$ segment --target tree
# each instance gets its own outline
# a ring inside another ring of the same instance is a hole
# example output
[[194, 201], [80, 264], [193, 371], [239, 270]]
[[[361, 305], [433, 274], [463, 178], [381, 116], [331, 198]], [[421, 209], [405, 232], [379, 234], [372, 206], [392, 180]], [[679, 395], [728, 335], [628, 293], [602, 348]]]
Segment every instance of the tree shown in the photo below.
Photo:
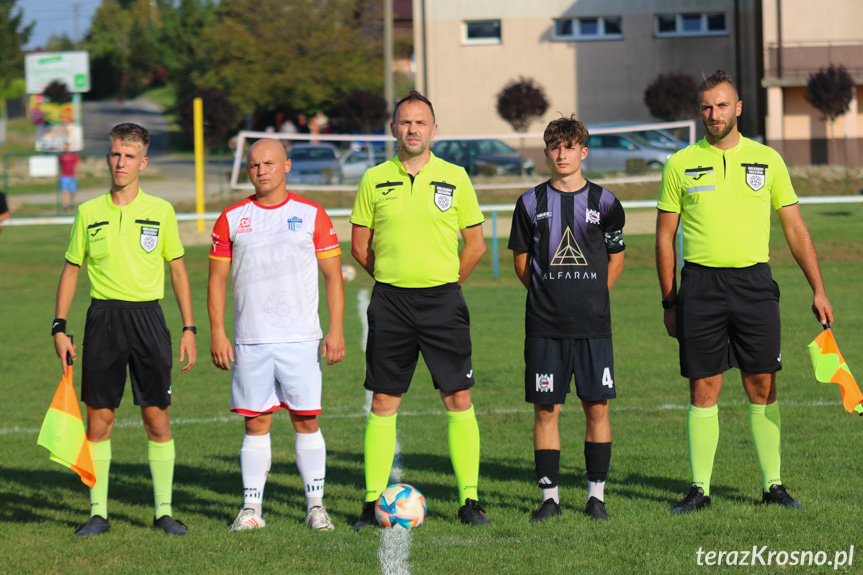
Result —
[[241, 114], [278, 109], [292, 109], [312, 114], [318, 110], [330, 111], [335, 102], [356, 89], [377, 93], [382, 92], [382, 51], [379, 39], [364, 29], [359, 0], [221, 0], [215, 9], [214, 22], [205, 33], [211, 64], [199, 84], [224, 91]]
[[679, 72], [677, 73], [659, 74], [646, 89], [644, 95], [644, 102], [653, 117], [667, 122], [689, 119], [693, 117], [696, 106], [696, 98], [699, 84], [690, 76]]
[[526, 132], [530, 123], [544, 114], [548, 108], [549, 104], [542, 88], [532, 79], [520, 77], [518, 81], [511, 81], [497, 94], [497, 112], [505, 120], [512, 125], [513, 129], [518, 132]]
[[209, 43], [205, 36], [208, 28], [213, 25], [215, 8], [212, 0], [181, 0], [175, 9], [165, 11], [162, 18], [163, 24], [160, 36], [160, 44], [163, 48], [162, 63], [167, 72], [167, 78], [180, 99], [193, 92], [202, 84], [201, 79], [212, 66], [208, 48]]
[[822, 121], [828, 122], [829, 138], [832, 142], [834, 164], [838, 154], [836, 148], [836, 143], [833, 132], [836, 118], [849, 110], [850, 103], [854, 96], [854, 81], [842, 64], [838, 66], [831, 65], [827, 68], [822, 68], [810, 75], [804, 98], [822, 114]]
[[[532, 79], [520, 77], [518, 81], [511, 81], [497, 94], [497, 112], [505, 120], [518, 132], [526, 132], [531, 122], [543, 115], [548, 108], [548, 101], [541, 86]], [[524, 138], [520, 138], [521, 157], [525, 156], [525, 145]], [[524, 161], [521, 161], [521, 176], [526, 177]]]
[[177, 107], [178, 124], [190, 142], [194, 142], [194, 98], [202, 97], [203, 103], [204, 144], [207, 151], [224, 141], [233, 129], [236, 116], [236, 111], [227, 96], [216, 90], [205, 88], [201, 88], [186, 97]]
[[[696, 111], [696, 100], [698, 89], [698, 83], [690, 76], [679, 72], [677, 73], [659, 74], [646, 89], [644, 95], [644, 102], [653, 117], [667, 122], [691, 119]], [[680, 127], [672, 130], [676, 139], [680, 139]]]
[[378, 133], [388, 117], [386, 100], [378, 94], [374, 94], [363, 90], [356, 89], [341, 99], [335, 107], [334, 114], [343, 119], [345, 123], [345, 130], [349, 132], [359, 132], [365, 134]]
[[75, 43], [64, 33], [59, 35], [53, 34], [50, 35], [44, 49], [48, 52], [57, 52], [72, 51], [76, 50]]
[[31, 23], [25, 26], [22, 24], [23, 14], [20, 9], [13, 13], [17, 0], [0, 2], [0, 91], [4, 91], [11, 81], [19, 77], [23, 77], [23, 69], [24, 55], [21, 47], [29, 41], [35, 23]]

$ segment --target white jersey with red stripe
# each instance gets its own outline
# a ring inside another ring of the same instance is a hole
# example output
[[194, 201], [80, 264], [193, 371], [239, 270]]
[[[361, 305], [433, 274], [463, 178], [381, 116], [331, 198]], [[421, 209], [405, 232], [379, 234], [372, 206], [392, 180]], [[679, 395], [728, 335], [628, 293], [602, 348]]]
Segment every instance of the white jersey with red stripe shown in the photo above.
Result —
[[318, 313], [318, 259], [338, 256], [341, 252], [332, 222], [322, 207], [289, 191], [287, 199], [277, 206], [264, 206], [256, 202], [253, 195], [224, 210], [215, 224], [212, 235], [211, 259], [231, 262], [235, 324], [234, 342], [238, 344], [297, 342], [320, 339], [322, 335]]

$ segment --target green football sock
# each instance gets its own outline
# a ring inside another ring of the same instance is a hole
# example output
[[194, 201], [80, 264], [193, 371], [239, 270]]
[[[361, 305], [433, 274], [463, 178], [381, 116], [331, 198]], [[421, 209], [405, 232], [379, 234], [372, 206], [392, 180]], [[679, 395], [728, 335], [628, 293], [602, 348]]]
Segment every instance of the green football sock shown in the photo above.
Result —
[[770, 486], [776, 484], [781, 484], [780, 474], [781, 466], [781, 421], [778, 403], [774, 403], [766, 405], [749, 404], [749, 415], [750, 431], [762, 477], [764, 492], [768, 491]]
[[480, 435], [473, 405], [469, 409], [459, 412], [448, 411], [448, 438], [449, 450], [459, 492], [460, 501], [463, 505], [467, 498], [478, 500], [478, 482], [480, 451]]
[[148, 440], [148, 458], [152, 477], [155, 503], [155, 518], [160, 518], [165, 515], [172, 516], [172, 497], [175, 454], [174, 439], [167, 442], [159, 443]]
[[386, 489], [394, 458], [396, 442], [396, 426], [397, 414], [383, 417], [370, 413], [368, 418], [364, 441], [364, 452], [366, 493], [365, 502], [376, 501], [382, 492]]
[[105, 441], [96, 443], [88, 441], [91, 457], [93, 462], [96, 480], [94, 487], [90, 488], [90, 499], [91, 503], [90, 516], [92, 517], [98, 515], [104, 518], [108, 519], [108, 495], [109, 475], [112, 453], [110, 439]]
[[687, 436], [692, 478], [692, 485], [701, 487], [706, 495], [710, 495], [710, 483], [715, 454], [718, 446], [719, 432], [718, 405], [706, 408], [700, 408], [690, 405], [687, 416]]

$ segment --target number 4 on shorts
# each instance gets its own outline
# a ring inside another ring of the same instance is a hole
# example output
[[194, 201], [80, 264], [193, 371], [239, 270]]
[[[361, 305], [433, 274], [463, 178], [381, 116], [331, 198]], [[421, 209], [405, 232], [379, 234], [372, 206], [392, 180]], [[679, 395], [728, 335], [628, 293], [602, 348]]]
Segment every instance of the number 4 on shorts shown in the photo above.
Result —
[[605, 367], [603, 372], [602, 381], [602, 385], [606, 387], [613, 388], [614, 384], [613, 380], [611, 376], [609, 367]]

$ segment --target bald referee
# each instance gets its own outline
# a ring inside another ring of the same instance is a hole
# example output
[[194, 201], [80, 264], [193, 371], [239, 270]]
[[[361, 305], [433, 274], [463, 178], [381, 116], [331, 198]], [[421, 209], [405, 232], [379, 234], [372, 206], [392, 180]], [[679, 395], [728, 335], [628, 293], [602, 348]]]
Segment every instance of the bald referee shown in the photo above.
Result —
[[[698, 91], [696, 100], [707, 137], [672, 156], [665, 167], [658, 204], [656, 259], [667, 333], [678, 339], [681, 373], [690, 380], [690, 404], [687, 417], [687, 435], [692, 476], [690, 491], [671, 514], [687, 514], [709, 506], [712, 468], [719, 437], [718, 402], [725, 372], [731, 367], [739, 367], [749, 402], [750, 431], [762, 477], [762, 502], [794, 508], [803, 507], [789, 495], [780, 477], [780, 414], [776, 396], [776, 374], [781, 368], [779, 288], [770, 275], [769, 256], [770, 210], [775, 209], [791, 251], [814, 292], [812, 311], [822, 324], [833, 323], [832, 308], [826, 294], [814, 245], [801, 215], [786, 166], [777, 151], [741, 136], [736, 125], [743, 108], [736, 88], [726, 73], [720, 70], [705, 78]], [[680, 290], [676, 289], [674, 238], [680, 222], [683, 230], [683, 265]]]

